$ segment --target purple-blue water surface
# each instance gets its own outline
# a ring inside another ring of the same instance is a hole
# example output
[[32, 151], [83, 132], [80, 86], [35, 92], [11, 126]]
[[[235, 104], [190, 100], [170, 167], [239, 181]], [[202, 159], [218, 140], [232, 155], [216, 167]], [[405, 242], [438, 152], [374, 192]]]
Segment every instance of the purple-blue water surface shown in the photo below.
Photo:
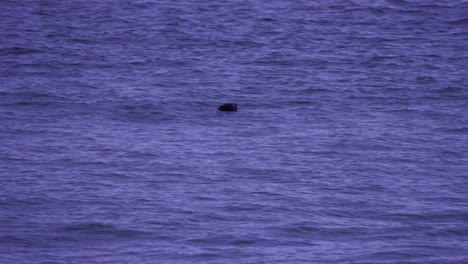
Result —
[[[2, 0], [0, 10], [0, 263], [468, 263], [468, 1], [379, 0], [268, 1], [264, 0], [188, 1], [148, 0], [58, 1]], [[218, 105], [228, 102], [238, 103], [238, 113], [217, 112]]]

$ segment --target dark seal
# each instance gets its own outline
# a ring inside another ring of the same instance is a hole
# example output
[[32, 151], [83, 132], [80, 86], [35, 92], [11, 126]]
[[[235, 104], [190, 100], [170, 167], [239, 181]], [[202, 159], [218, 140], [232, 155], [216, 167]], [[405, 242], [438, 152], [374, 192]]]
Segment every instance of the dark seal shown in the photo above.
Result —
[[221, 111], [225, 111], [232, 112], [237, 111], [237, 104], [231, 103], [228, 103], [224, 104], [218, 107], [218, 110]]

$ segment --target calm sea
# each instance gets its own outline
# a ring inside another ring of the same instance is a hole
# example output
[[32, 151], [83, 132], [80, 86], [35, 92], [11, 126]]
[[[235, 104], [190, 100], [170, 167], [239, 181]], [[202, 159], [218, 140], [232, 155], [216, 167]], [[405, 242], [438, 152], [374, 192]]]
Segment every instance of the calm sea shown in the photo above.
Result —
[[[362, 0], [225, 0], [118, 0], [87, 1], [81, 0], [2, 0], [0, 4], [0, 263], [142, 263], [468, 263], [468, 0], [387, 0], [372, 1]], [[218, 105], [230, 102], [238, 104], [239, 112], [218, 112]]]

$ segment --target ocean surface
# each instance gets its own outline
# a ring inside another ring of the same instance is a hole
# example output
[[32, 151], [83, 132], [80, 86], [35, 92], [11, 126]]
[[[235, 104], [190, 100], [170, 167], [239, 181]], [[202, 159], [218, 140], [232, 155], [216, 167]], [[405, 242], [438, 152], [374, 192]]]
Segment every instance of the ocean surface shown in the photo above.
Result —
[[[238, 1], [188, 0], [107, 0], [95, 1], [63, 0], [1, 0], [0, 5], [0, 263], [140, 263], [468, 263], [468, 0], [388, 0], [370, 1], [358, 0], [242, 0]], [[218, 112], [218, 105], [237, 102], [239, 112]]]

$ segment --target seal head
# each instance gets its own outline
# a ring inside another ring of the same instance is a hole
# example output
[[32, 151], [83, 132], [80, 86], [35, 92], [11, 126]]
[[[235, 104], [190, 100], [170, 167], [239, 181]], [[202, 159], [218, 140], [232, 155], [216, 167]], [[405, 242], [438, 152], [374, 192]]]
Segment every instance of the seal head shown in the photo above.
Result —
[[228, 103], [224, 104], [218, 107], [219, 112], [220, 111], [224, 111], [233, 112], [237, 111], [237, 104], [231, 103]]

